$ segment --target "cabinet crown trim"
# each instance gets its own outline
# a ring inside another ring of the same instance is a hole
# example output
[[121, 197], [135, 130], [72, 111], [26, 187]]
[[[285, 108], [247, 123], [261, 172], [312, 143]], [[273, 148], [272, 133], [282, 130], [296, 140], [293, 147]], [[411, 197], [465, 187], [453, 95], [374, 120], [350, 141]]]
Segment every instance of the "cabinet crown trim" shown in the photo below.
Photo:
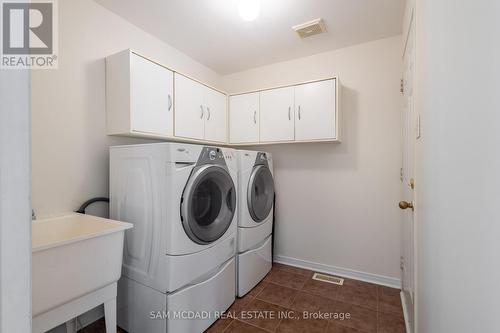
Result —
[[333, 76], [329, 77], [317, 79], [305, 81], [301, 81], [297, 83], [279, 85], [275, 86], [271, 86], [263, 88], [252, 90], [244, 91], [233, 93], [228, 94], [229, 97], [253, 93], [277, 89], [289, 87], [299, 86], [301, 85], [330, 80], [335, 80], [337, 84], [339, 84], [339, 80], [338, 76]]

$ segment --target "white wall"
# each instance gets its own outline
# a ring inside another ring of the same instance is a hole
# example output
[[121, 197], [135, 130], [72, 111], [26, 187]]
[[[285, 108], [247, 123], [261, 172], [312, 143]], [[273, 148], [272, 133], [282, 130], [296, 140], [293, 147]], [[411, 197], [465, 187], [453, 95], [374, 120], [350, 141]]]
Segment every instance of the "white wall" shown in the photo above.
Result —
[[74, 210], [85, 200], [92, 196], [108, 196], [108, 145], [124, 144], [141, 140], [107, 137], [105, 133], [105, 84], [104, 57], [127, 48], [132, 48], [212, 85], [236, 91], [337, 75], [343, 83], [342, 99], [344, 142], [340, 144], [283, 145], [267, 148], [275, 154], [278, 198], [277, 254], [281, 255], [393, 278], [399, 278], [400, 235], [399, 214], [396, 205], [399, 198], [400, 134], [399, 114], [401, 103], [399, 91], [401, 37], [396, 37], [222, 77], [90, 0], [59, 2], [60, 49], [58, 70], [33, 72], [33, 206], [39, 216]]
[[[216, 73], [130, 23], [91, 0], [65, 1], [59, 1], [59, 68], [55, 70], [40, 70], [32, 71], [32, 143], [33, 207], [38, 217], [76, 210], [84, 201], [92, 197], [109, 195], [108, 182], [108, 146], [112, 145], [145, 142], [145, 140], [106, 136], [105, 99], [105, 57], [129, 47], [158, 61], [216, 87], [220, 85], [220, 76]], [[79, 319], [79, 324], [84, 325], [102, 315], [102, 310], [98, 308]], [[107, 216], [107, 204], [97, 204], [88, 209], [88, 213]], [[64, 327], [59, 327], [58, 332], [64, 332]]]
[[105, 130], [105, 57], [128, 48], [136, 50], [176, 69], [214, 86], [219, 86], [220, 76], [212, 71], [154, 37], [148, 34], [91, 0], [59, 1], [59, 70], [33, 71], [32, 79], [33, 119], [33, 206], [38, 216], [41, 216], [76, 210], [82, 202], [91, 197], [108, 195], [108, 145], [113, 144], [122, 144], [140, 142], [139, 140], [107, 137]]
[[500, 332], [500, 297], [500, 267], [499, 263], [500, 243], [499, 203], [500, 199], [500, 99], [500, 47], [498, 42], [500, 2], [492, 0], [460, 1], [448, 0], [417, 0], [417, 37], [418, 111], [421, 115], [422, 136], [417, 145], [417, 199], [416, 206], [418, 233], [417, 328], [420, 333], [437, 333], [448, 332], [461, 333], [476, 332], [489, 333]]
[[0, 333], [31, 333], [31, 245], [30, 160], [30, 75], [28, 70], [0, 70]]
[[277, 196], [276, 255], [287, 257], [393, 278], [380, 280], [396, 284], [400, 276], [399, 259], [401, 252], [400, 212], [397, 207], [400, 196], [399, 169], [401, 165], [401, 138], [400, 115], [402, 101], [399, 91], [399, 82], [401, 75], [401, 37], [393, 37], [356, 46], [229, 75], [223, 78], [223, 85], [230, 93], [304, 81], [338, 75], [342, 84], [341, 102], [343, 143], [290, 144], [260, 147], [273, 153], [275, 164], [275, 176]]

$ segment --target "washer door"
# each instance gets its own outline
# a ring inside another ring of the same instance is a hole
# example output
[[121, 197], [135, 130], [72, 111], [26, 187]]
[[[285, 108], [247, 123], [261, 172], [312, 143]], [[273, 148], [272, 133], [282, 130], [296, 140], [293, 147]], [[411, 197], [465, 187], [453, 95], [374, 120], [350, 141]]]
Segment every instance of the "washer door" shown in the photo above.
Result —
[[235, 212], [236, 204], [236, 194], [234, 183], [230, 175], [224, 168], [214, 165], [205, 165], [194, 169], [192, 174], [189, 179], [184, 190], [181, 202], [181, 218], [184, 229], [190, 239], [199, 244], [208, 244], [217, 240], [224, 234], [231, 224]]
[[262, 222], [270, 213], [273, 206], [274, 194], [274, 182], [273, 177], [268, 167], [264, 165], [258, 165], [253, 170], [249, 180], [247, 198], [248, 209], [251, 216], [255, 222]]

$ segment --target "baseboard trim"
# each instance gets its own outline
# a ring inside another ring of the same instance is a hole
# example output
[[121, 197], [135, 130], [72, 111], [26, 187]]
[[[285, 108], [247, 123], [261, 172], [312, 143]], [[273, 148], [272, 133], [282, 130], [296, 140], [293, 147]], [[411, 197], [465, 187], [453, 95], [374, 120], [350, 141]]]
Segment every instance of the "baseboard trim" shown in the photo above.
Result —
[[410, 320], [409, 311], [407, 303], [406, 294], [404, 291], [401, 291], [400, 294], [403, 311], [405, 324], [406, 329], [406, 333], [413, 333], [412, 328], [412, 326]]
[[401, 283], [400, 279], [369, 273], [354, 270], [330, 265], [323, 264], [305, 260], [277, 255], [273, 258], [275, 262], [311, 270], [319, 272], [353, 279], [376, 284], [399, 289], [401, 288]]

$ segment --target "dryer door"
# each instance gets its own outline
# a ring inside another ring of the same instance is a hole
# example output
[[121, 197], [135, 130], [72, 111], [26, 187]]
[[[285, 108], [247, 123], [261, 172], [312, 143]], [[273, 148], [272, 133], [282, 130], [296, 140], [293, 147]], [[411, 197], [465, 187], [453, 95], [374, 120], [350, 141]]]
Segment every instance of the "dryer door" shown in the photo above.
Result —
[[181, 218], [184, 229], [190, 239], [199, 244], [208, 244], [217, 240], [224, 234], [231, 224], [235, 212], [236, 204], [236, 192], [234, 183], [230, 175], [223, 167], [215, 165], [205, 165], [200, 167], [195, 168], [184, 190], [181, 202]]
[[251, 216], [255, 222], [261, 222], [267, 218], [272, 210], [274, 197], [274, 182], [273, 177], [268, 167], [264, 165], [257, 165], [253, 170], [249, 180], [247, 198], [248, 209]]

